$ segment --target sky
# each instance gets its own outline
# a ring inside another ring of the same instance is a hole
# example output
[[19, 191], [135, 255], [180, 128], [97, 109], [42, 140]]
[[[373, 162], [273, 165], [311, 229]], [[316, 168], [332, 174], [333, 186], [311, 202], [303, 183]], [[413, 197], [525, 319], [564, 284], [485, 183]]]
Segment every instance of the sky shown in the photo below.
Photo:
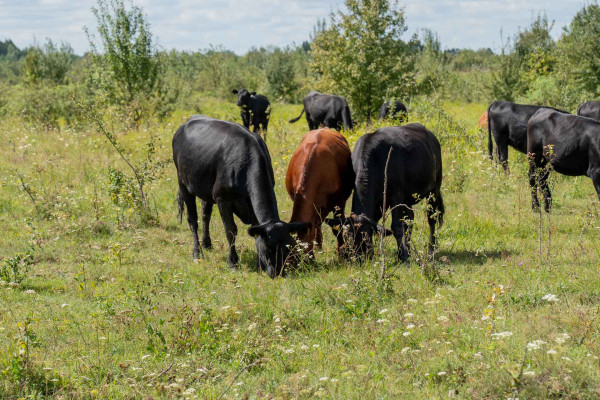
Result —
[[[220, 45], [239, 54], [243, 54], [252, 47], [299, 44], [308, 39], [316, 22], [343, 7], [344, 0], [133, 0], [134, 4], [141, 6], [148, 17], [152, 31], [163, 49], [175, 49], [193, 51]], [[498, 0], [412, 0], [403, 2], [408, 29], [405, 38], [426, 27], [438, 33], [443, 48], [489, 48], [499, 52], [502, 43], [500, 32], [506, 37], [511, 37], [521, 28], [527, 27], [538, 12], [545, 11], [549, 19], [556, 22], [552, 34], [556, 39], [578, 10], [590, 1], [582, 0]], [[20, 49], [36, 42], [42, 44], [49, 38], [56, 42], [67, 41], [78, 54], [82, 54], [90, 48], [83, 27], [87, 26], [94, 32], [96, 24], [91, 9], [96, 1], [72, 0], [0, 0], [0, 40], [12, 39]]]

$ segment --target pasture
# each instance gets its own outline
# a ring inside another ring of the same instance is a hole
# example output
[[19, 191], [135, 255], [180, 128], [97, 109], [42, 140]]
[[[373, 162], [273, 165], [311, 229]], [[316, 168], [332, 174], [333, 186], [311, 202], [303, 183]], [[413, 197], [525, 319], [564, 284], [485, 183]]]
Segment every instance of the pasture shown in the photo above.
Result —
[[[192, 263], [192, 236], [185, 221], [179, 225], [175, 200], [177, 185], [174, 165], [170, 161], [148, 191], [157, 217], [153, 224], [141, 223], [133, 211], [114, 205], [108, 185], [110, 166], [126, 167], [104, 138], [90, 127], [45, 131], [13, 119], [0, 123], [0, 209], [2, 269], [15, 268], [24, 274], [19, 286], [3, 281], [0, 287], [0, 398], [210, 398], [450, 398], [598, 398], [600, 394], [600, 276], [600, 206], [590, 178], [552, 175], [554, 208], [549, 216], [532, 212], [527, 176], [528, 158], [510, 148], [510, 176], [487, 158], [487, 133], [477, 129], [477, 120], [488, 105], [422, 101], [409, 105], [409, 122], [421, 122], [438, 137], [442, 146], [444, 175], [442, 188], [446, 209], [445, 225], [439, 230], [439, 248], [433, 263], [426, 259], [427, 227], [423, 205], [417, 206], [411, 263], [405, 265], [394, 263], [396, 244], [392, 237], [384, 239], [389, 278], [379, 281], [379, 252], [364, 266], [339, 260], [335, 253], [335, 239], [324, 225], [324, 249], [285, 278], [272, 280], [254, 270], [256, 254], [253, 240], [239, 221], [237, 245], [242, 267], [235, 273], [227, 268], [227, 243], [220, 218], [215, 214], [211, 223], [213, 247], [199, 263]], [[286, 122], [300, 113], [301, 105], [273, 104], [268, 140], [275, 175], [280, 217], [288, 221], [292, 207], [284, 182], [289, 158], [307, 129], [304, 117], [293, 126]], [[180, 110], [165, 124], [147, 126], [118, 136], [133, 159], [139, 159], [150, 131], [159, 137], [156, 158], [171, 159], [171, 136], [192, 110]], [[235, 103], [204, 99], [198, 106], [202, 114], [241, 122]], [[346, 134], [351, 148], [366, 128], [362, 124]]]

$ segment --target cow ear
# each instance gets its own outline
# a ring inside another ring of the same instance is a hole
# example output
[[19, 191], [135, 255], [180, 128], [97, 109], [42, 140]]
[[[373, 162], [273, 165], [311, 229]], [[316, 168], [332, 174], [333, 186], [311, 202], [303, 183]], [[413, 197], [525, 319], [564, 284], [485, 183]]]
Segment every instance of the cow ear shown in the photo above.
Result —
[[287, 223], [286, 226], [287, 230], [291, 233], [306, 234], [312, 229], [312, 224], [309, 222], [295, 222], [293, 223]]
[[253, 97], [254, 96], [258, 93], [254, 91], [250, 93]]
[[253, 225], [255, 226], [251, 226], [248, 230], [248, 234], [253, 237], [256, 238], [261, 235], [263, 236], [267, 234], [266, 233], [265, 225]]
[[232, 92], [232, 94], [238, 94], [238, 90], [236, 89], [234, 89], [230, 92]]

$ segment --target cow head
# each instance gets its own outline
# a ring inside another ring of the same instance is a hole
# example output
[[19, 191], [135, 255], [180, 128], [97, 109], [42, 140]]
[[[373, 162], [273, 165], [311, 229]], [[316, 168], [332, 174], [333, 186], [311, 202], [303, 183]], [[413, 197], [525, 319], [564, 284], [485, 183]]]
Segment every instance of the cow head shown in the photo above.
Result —
[[256, 92], [249, 92], [244, 88], [240, 89], [239, 91], [235, 89], [231, 92], [238, 95], [238, 99], [236, 103], [237, 106], [245, 108], [249, 105], [252, 96], [256, 95]]
[[[384, 228], [368, 217], [363, 214], [358, 215], [352, 214], [350, 217], [344, 218], [337, 217], [333, 218], [328, 218], [324, 221], [332, 228], [334, 234], [338, 237], [338, 249], [342, 255], [349, 256], [349, 251], [341, 252], [340, 244], [352, 253], [359, 257], [369, 256], [372, 252], [373, 246], [373, 235], [383, 233], [385, 237], [394, 233], [390, 230]], [[344, 235], [348, 241], [348, 246], [344, 245]]]
[[256, 239], [259, 268], [267, 272], [270, 277], [274, 278], [279, 275], [283, 275], [284, 266], [289, 260], [291, 250], [295, 243], [291, 235], [294, 233], [303, 233], [311, 230], [311, 223], [305, 222], [286, 223], [281, 221], [252, 226], [248, 229], [248, 233]]

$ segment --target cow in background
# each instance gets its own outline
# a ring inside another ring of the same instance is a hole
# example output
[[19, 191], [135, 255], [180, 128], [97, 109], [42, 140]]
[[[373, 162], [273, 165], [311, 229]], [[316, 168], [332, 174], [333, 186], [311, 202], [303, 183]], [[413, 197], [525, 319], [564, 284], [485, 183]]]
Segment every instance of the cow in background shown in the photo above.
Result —
[[294, 123], [300, 119], [305, 112], [306, 114], [306, 119], [310, 130], [315, 130], [322, 126], [334, 129], [339, 131], [343, 126], [344, 130], [353, 130], [353, 122], [351, 116], [349, 107], [345, 98], [339, 96], [324, 94], [315, 91], [311, 91], [303, 100], [303, 108], [301, 114], [296, 118], [289, 121], [289, 123]]
[[600, 122], [587, 118], [563, 113], [550, 109], [541, 109], [530, 118], [528, 125], [527, 150], [530, 160], [529, 180], [532, 191], [532, 208], [535, 210], [539, 208], [539, 202], [537, 194], [539, 188], [543, 194], [545, 211], [550, 212], [552, 200], [548, 182], [549, 172], [548, 163], [556, 172], [570, 176], [587, 176], [591, 178], [600, 201]]
[[379, 115], [379, 119], [383, 120], [389, 117], [395, 120], [396, 119], [403, 123], [407, 118], [407, 109], [405, 105], [401, 102], [397, 100], [392, 101], [387, 101], [382, 104], [380, 108]]
[[267, 131], [270, 114], [270, 102], [266, 96], [253, 92], [249, 92], [244, 88], [239, 91], [235, 89], [231, 92], [238, 95], [237, 103], [235, 104], [241, 108], [240, 114], [244, 126], [250, 130], [251, 125], [253, 132], [258, 132], [261, 127], [261, 133], [264, 134], [264, 140], [267, 141]]
[[577, 115], [593, 119], [600, 122], [600, 101], [590, 101], [586, 102], [580, 104], [577, 109]]
[[488, 149], [490, 159], [493, 159], [493, 148], [492, 135], [496, 143], [498, 158], [505, 171], [508, 171], [508, 147], [509, 145], [523, 154], [527, 154], [527, 124], [532, 115], [542, 108], [549, 108], [564, 113], [568, 112], [543, 106], [518, 104], [506, 101], [494, 101], [488, 108]]

